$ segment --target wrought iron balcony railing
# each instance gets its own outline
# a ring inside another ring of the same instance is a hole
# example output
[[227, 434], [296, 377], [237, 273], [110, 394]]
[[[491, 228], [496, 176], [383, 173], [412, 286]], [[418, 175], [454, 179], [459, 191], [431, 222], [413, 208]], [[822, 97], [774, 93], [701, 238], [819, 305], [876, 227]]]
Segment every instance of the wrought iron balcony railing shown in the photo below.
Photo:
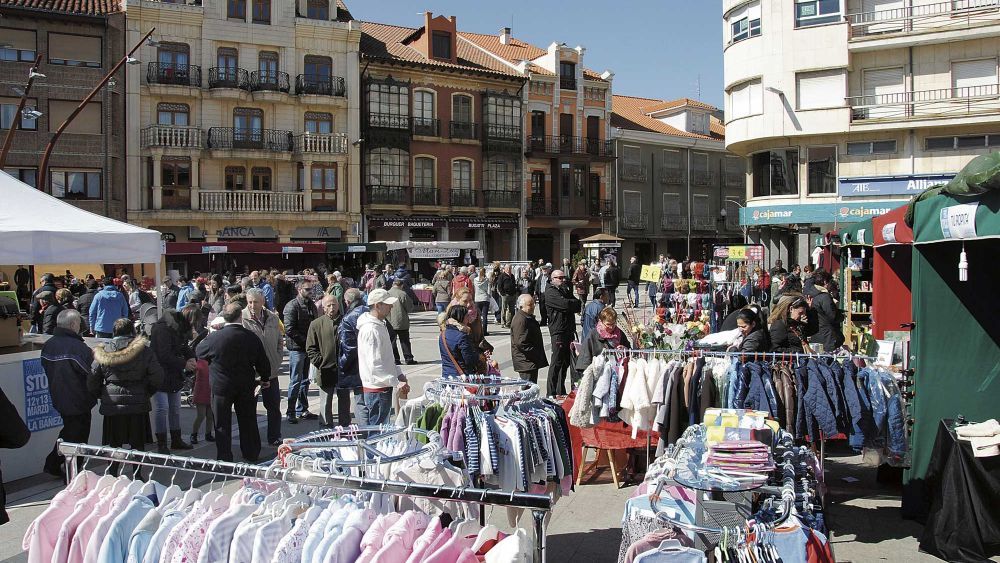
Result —
[[413, 205], [436, 206], [440, 205], [439, 201], [439, 189], [435, 187], [415, 187], [413, 190]]
[[622, 215], [619, 220], [619, 224], [623, 229], [632, 230], [645, 230], [648, 225], [649, 215], [642, 213], [635, 213], [631, 214]]
[[421, 136], [438, 137], [440, 136], [440, 120], [427, 118], [418, 118], [414, 117], [412, 121], [413, 134]]
[[621, 164], [619, 171], [619, 175], [620, 179], [627, 181], [645, 182], [648, 178], [648, 169], [646, 165], [640, 164]]
[[184, 86], [201, 87], [201, 67], [196, 65], [184, 65], [178, 64], [150, 62], [147, 67], [147, 74], [146, 79], [148, 84], [179, 85]]
[[486, 207], [497, 208], [508, 208], [515, 209], [519, 208], [520, 202], [520, 195], [518, 191], [512, 190], [494, 190], [488, 189], [484, 191]]
[[409, 205], [409, 187], [395, 186], [368, 186], [366, 189], [366, 203], [373, 205]]
[[209, 128], [208, 141], [208, 149], [228, 149], [261, 150], [276, 152], [292, 151], [292, 131], [263, 129], [250, 129], [219, 127]]
[[290, 90], [289, 76], [287, 72], [273, 71], [255, 71], [250, 73], [250, 91], [274, 91], [288, 93]]
[[300, 74], [296, 77], [295, 88], [296, 95], [319, 95], [341, 97], [346, 96], [346, 90], [345, 79], [341, 77], [307, 74]]
[[452, 188], [450, 191], [450, 205], [453, 207], [478, 207], [478, 191], [471, 189]]
[[214, 67], [209, 69], [208, 85], [210, 89], [221, 88], [235, 88], [249, 90], [250, 86], [249, 74], [247, 70], [241, 68], [221, 67]]
[[478, 124], [470, 122], [451, 121], [449, 124], [449, 137], [455, 139], [466, 139], [470, 140], [477, 139]]

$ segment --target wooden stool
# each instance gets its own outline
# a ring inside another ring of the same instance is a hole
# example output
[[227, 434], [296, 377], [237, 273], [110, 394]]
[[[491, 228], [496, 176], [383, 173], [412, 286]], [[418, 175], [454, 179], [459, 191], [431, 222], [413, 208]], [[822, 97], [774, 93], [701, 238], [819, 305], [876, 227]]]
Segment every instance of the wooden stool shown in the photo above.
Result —
[[[580, 486], [585, 472], [588, 473], [598, 468], [602, 453], [606, 456], [609, 466], [611, 470], [613, 479], [616, 489], [620, 488], [618, 473], [612, 452], [615, 450], [597, 448], [584, 445], [582, 449], [582, 454], [577, 478], [576, 485]], [[597, 455], [594, 461], [587, 467], [586, 462], [587, 454], [589, 449], [593, 449], [597, 451]]]

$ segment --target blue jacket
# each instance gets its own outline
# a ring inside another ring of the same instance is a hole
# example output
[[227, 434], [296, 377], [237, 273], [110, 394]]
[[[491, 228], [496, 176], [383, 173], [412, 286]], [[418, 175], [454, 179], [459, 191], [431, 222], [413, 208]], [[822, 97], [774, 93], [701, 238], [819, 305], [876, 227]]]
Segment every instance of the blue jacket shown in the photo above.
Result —
[[274, 311], [274, 291], [270, 284], [265, 281], [261, 280], [257, 287], [261, 290], [265, 299], [265, 305], [268, 310]]
[[805, 430], [799, 436], [809, 435], [812, 440], [818, 440], [821, 433], [827, 436], [832, 436], [837, 434], [839, 430], [837, 422], [836, 401], [836, 391], [833, 387], [831, 371], [829, 381], [818, 363], [814, 359], [803, 360], [802, 368], [802, 379], [805, 386], [805, 391], [799, 391], [801, 398], [800, 402], [804, 415]]
[[605, 306], [600, 300], [592, 300], [587, 305], [583, 313], [581, 321], [582, 328], [581, 331], [581, 342], [586, 342], [590, 331], [593, 330], [597, 322], [598, 316]]
[[188, 302], [189, 295], [195, 290], [192, 284], [187, 284], [180, 288], [178, 293], [178, 297], [176, 306], [176, 310], [180, 311], [185, 307]]
[[777, 419], [779, 407], [773, 384], [770, 368], [767, 364], [753, 362], [746, 365], [743, 373], [749, 375], [746, 387], [740, 390], [740, 403], [737, 408], [742, 408], [768, 412], [771, 418]]
[[112, 333], [115, 321], [122, 318], [128, 318], [130, 314], [128, 302], [125, 296], [113, 286], [106, 286], [95, 295], [88, 313], [89, 326], [93, 332]]
[[[457, 377], [461, 374], [475, 374], [478, 370], [479, 355], [469, 336], [457, 328], [449, 325], [444, 332], [444, 339], [438, 338], [439, 348], [442, 365], [442, 377], [449, 378]], [[456, 366], [452, 360], [451, 355], [456, 359], [461, 366]], [[448, 349], [452, 353], [449, 357]]]
[[357, 322], [361, 315], [369, 311], [369, 307], [365, 305], [356, 305], [345, 314], [339, 326], [340, 357], [338, 361], [340, 372], [337, 384], [337, 388], [358, 388], [362, 386], [358, 364], [357, 341], [358, 337]]

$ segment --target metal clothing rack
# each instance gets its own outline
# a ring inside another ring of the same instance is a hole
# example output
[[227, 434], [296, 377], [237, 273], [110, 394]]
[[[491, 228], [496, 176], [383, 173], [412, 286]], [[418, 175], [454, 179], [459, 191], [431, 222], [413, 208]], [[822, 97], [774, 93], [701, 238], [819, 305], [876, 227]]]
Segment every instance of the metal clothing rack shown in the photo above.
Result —
[[[287, 439], [278, 447], [278, 461], [284, 466], [305, 466], [310, 465], [315, 469], [358, 468], [363, 477], [372, 466], [376, 468], [384, 463], [391, 463], [433, 454], [443, 449], [439, 433], [412, 427], [403, 428], [389, 425], [381, 426], [359, 426], [339, 427], [311, 432], [294, 439]], [[387, 455], [376, 448], [375, 444], [400, 436], [402, 434], [421, 434], [427, 438], [429, 442], [414, 450], [393, 455]], [[316, 458], [309, 460], [295, 453], [310, 450], [335, 450], [343, 448], [352, 448], [357, 450], [358, 460], [332, 460]]]
[[[430, 382], [425, 386], [424, 394], [428, 399], [443, 403], [476, 400], [501, 401], [516, 400], [528, 401], [537, 399], [541, 397], [540, 389], [536, 384], [526, 380], [501, 380], [489, 383], [477, 383], [441, 378]], [[511, 391], [495, 391], [503, 387], [517, 387], [518, 389]]]
[[744, 359], [760, 360], [762, 359], [797, 360], [801, 358], [812, 359], [828, 358], [837, 359], [860, 359], [873, 362], [877, 357], [856, 354], [846, 355], [838, 355], [830, 353], [816, 353], [810, 354], [804, 353], [760, 352], [723, 351], [711, 351], [695, 349], [691, 350], [646, 349], [627, 349], [625, 350], [605, 350], [602, 354], [614, 356], [618, 354], [627, 355], [647, 355], [680, 356], [692, 358], [703, 357], [712, 357], [725, 358], [740, 357]]
[[461, 502], [486, 504], [531, 510], [534, 521], [535, 545], [534, 562], [539, 563], [545, 561], [545, 513], [552, 509], [552, 498], [547, 495], [499, 491], [480, 488], [409, 483], [344, 475], [336, 476], [305, 468], [285, 468], [276, 471], [274, 467], [179, 456], [60, 441], [56, 444], [60, 453], [67, 457], [67, 482], [72, 482], [78, 471], [77, 464], [80, 457], [154, 468], [170, 469], [226, 477], [246, 477], [264, 480], [275, 480], [298, 485], [332, 488]]

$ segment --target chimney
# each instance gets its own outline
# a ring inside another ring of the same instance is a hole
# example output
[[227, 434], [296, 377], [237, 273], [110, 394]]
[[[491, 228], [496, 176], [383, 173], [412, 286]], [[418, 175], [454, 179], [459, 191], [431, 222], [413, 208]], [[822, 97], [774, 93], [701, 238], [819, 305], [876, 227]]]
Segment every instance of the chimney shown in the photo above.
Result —
[[499, 36], [499, 40], [502, 45], [509, 45], [512, 39], [511, 34], [511, 27], [504, 27], [501, 31]]

